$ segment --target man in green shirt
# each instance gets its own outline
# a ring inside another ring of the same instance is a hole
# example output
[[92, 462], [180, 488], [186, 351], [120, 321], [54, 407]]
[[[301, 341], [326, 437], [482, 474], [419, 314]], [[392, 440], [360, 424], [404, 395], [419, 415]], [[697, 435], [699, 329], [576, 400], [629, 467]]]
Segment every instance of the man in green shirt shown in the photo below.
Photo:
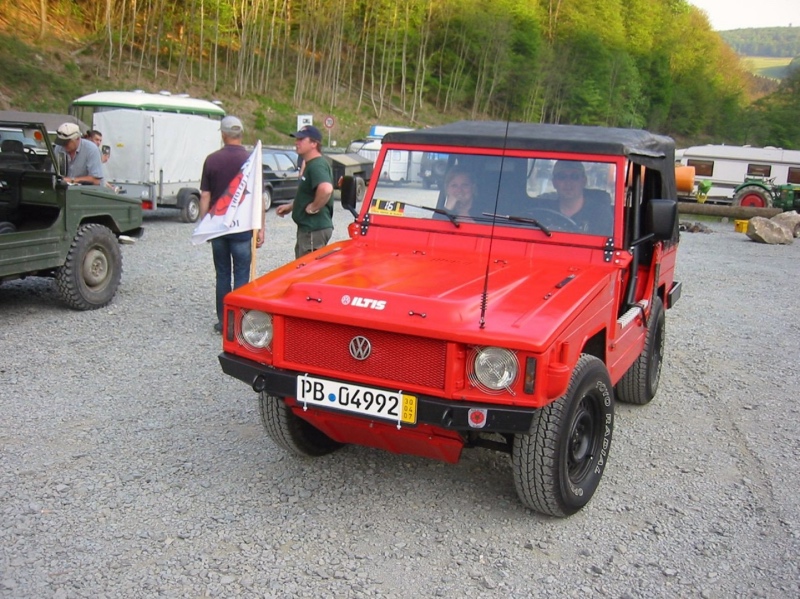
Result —
[[304, 160], [299, 186], [295, 199], [291, 204], [286, 204], [276, 207], [276, 213], [282, 217], [290, 212], [293, 220], [298, 226], [295, 250], [296, 259], [324, 246], [329, 242], [333, 231], [333, 182], [331, 166], [321, 154], [322, 135], [316, 127], [308, 125], [290, 135], [295, 138], [296, 151]]

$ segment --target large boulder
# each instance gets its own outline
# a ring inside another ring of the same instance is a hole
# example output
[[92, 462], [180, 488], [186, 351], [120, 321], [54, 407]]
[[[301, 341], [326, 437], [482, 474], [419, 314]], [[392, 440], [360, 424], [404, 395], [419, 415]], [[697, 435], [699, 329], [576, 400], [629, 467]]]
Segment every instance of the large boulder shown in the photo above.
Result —
[[782, 225], [792, 232], [794, 238], [800, 237], [800, 214], [796, 211], [790, 211], [781, 213], [771, 218], [772, 221]]
[[771, 244], [789, 244], [793, 243], [793, 235], [791, 231], [780, 223], [763, 217], [754, 217], [749, 220], [746, 234], [751, 240], [762, 243]]

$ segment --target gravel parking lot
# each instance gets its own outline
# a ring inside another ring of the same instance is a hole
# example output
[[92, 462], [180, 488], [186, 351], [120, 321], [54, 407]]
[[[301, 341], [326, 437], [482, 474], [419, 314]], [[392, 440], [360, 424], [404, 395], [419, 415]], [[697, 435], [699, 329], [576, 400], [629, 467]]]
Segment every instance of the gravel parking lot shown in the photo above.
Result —
[[[31, 279], [0, 285], [0, 598], [248, 597], [449, 597], [782, 598], [800, 596], [800, 544], [798, 396], [800, 242], [790, 246], [762, 246], [733, 231], [732, 223], [715, 225], [713, 234], [683, 233], [677, 270], [685, 291], [677, 307], [667, 313], [667, 356], [658, 397], [647, 407], [619, 405], [610, 462], [598, 492], [586, 509], [565, 521], [543, 517], [524, 509], [516, 499], [508, 457], [486, 450], [469, 450], [457, 466], [351, 446], [316, 461], [293, 458], [275, 447], [262, 431], [254, 392], [222, 374], [217, 359], [222, 343], [213, 330], [213, 270], [209, 245], [190, 246], [191, 225], [179, 223], [175, 212], [162, 210], [145, 218], [146, 238], [123, 248], [124, 270], [121, 290], [109, 308], [79, 313], [63, 307], [51, 282]], [[268, 241], [258, 254], [259, 273], [292, 259], [295, 226], [268, 213]], [[336, 238], [344, 238], [351, 217], [337, 206]]]

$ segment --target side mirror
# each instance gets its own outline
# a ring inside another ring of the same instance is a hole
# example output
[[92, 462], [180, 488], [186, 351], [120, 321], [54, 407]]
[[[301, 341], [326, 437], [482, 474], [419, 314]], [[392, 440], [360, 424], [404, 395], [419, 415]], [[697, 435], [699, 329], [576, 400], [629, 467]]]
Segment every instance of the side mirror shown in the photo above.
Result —
[[653, 199], [646, 203], [644, 218], [642, 224], [642, 236], [631, 243], [631, 247], [653, 240], [657, 241], [670, 240], [675, 235], [678, 216], [678, 204], [676, 200], [660, 199]]
[[678, 206], [677, 201], [668, 199], [653, 199], [646, 203], [643, 232], [646, 234], [651, 234], [657, 240], [667, 240], [672, 238], [674, 234], [678, 215]]
[[354, 176], [347, 175], [341, 178], [340, 188], [341, 204], [346, 209], [356, 218], [358, 218], [358, 214], [356, 210], [357, 196], [357, 184]]

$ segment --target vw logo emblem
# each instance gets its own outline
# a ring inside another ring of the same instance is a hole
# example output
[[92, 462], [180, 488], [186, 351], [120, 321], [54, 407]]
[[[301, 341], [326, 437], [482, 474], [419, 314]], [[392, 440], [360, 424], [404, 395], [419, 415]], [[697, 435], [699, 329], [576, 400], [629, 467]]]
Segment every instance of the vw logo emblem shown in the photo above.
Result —
[[365, 360], [371, 355], [371, 343], [366, 337], [360, 336], [356, 336], [349, 342], [349, 352], [354, 359], [361, 361]]

